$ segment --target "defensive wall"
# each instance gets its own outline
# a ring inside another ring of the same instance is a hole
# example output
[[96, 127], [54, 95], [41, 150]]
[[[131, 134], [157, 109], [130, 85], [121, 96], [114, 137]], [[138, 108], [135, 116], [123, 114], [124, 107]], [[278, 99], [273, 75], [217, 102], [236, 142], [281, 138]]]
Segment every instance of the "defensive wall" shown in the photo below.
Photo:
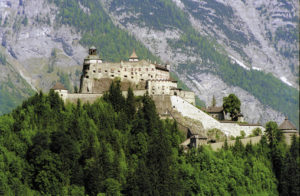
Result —
[[[96, 100], [104, 95], [104, 93], [93, 93], [95, 94], [87, 93], [68, 93], [66, 90], [65, 93], [59, 92], [59, 93], [64, 101], [66, 102], [77, 103], [77, 100], [80, 99], [82, 103], [92, 103], [96, 101]], [[143, 96], [146, 92], [146, 90], [135, 90], [134, 93], [135, 96]], [[128, 91], [122, 91], [123, 96], [127, 97]]]
[[[256, 144], [260, 142], [262, 136], [254, 136], [256, 137], [252, 137], [241, 139], [240, 140], [243, 145], [245, 145], [249, 143], [254, 144]], [[224, 146], [224, 142], [217, 142], [219, 143], [214, 143], [208, 144], [211, 146], [212, 150], [216, 151], [220, 149]], [[236, 140], [229, 140], [228, 142], [227, 140], [228, 146], [233, 146], [235, 144]]]
[[172, 108], [173, 109], [177, 110], [183, 117], [188, 117], [192, 119], [200, 121], [203, 125], [203, 128], [206, 130], [216, 128], [220, 130], [226, 134], [224, 135], [231, 136], [240, 136], [241, 131], [245, 132], [246, 136], [248, 136], [252, 133], [253, 129], [260, 128], [264, 133], [265, 129], [263, 126], [257, 125], [241, 125], [237, 123], [223, 123], [215, 119], [188, 102], [178, 96], [170, 96], [171, 100]]

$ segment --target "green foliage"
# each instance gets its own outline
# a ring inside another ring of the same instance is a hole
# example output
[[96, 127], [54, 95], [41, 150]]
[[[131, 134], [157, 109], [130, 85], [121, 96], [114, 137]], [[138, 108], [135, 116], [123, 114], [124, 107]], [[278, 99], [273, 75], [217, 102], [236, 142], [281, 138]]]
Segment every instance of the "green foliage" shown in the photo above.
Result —
[[[69, 75], [67, 73], [61, 72], [57, 72], [57, 74], [59, 77], [59, 82], [61, 82], [67, 90], [72, 91], [73, 89], [71, 85], [70, 78], [69, 80]], [[53, 71], [53, 64], [51, 69], [51, 66], [50, 66], [48, 71], [51, 71], [49, 72]]]
[[238, 118], [238, 114], [240, 113], [240, 109], [241, 103], [237, 96], [233, 94], [231, 94], [227, 97], [224, 97], [223, 100], [223, 108], [225, 112], [226, 113], [230, 113], [230, 115], [231, 119], [236, 121]]
[[15, 86], [15, 82], [9, 75], [6, 81], [2, 81], [0, 85], [0, 115], [4, 114], [9, 112], [17, 106], [21, 104], [24, 97], [28, 97], [34, 94], [34, 92], [31, 88], [26, 82], [26, 81], [21, 78], [22, 77], [18, 75], [17, 77], [20, 77], [17, 82], [18, 82], [22, 85], [22, 89], [17, 86]]
[[256, 128], [252, 130], [252, 135], [257, 136], [258, 136], [262, 134], [262, 130], [260, 128]]
[[[205, 147], [184, 154], [178, 145], [185, 139], [178, 130], [176, 122], [169, 120], [160, 120], [153, 101], [147, 94], [139, 99], [132, 96], [129, 88], [127, 99], [120, 97], [120, 87], [115, 80], [106, 99], [100, 99], [92, 104], [83, 104], [79, 101], [75, 104], [65, 104], [52, 89], [47, 96], [40, 92], [29, 99], [11, 113], [0, 117], [0, 188], [1, 194], [20, 195], [115, 195], [232, 195], [277, 194], [276, 180], [271, 168], [271, 160], [267, 156], [269, 145], [264, 142], [256, 146], [244, 146], [237, 140], [234, 147], [227, 147], [217, 153]], [[298, 147], [294, 147], [290, 152], [294, 157]], [[118, 97], [113, 99], [110, 93]]]
[[224, 141], [226, 138], [225, 134], [220, 130], [216, 128], [212, 129], [211, 129], [207, 131], [207, 135], [209, 138], [214, 140], [218, 142], [220, 141]]
[[133, 49], [135, 49], [139, 57], [143, 59], [148, 58], [154, 61], [154, 60], [159, 61], [159, 59], [153, 56], [150, 51], [146, 49], [143, 45], [132, 36], [127, 33], [114, 25], [110, 18], [105, 11], [100, 1], [80, 0], [81, 5], [89, 9], [89, 13], [86, 13], [80, 8], [78, 0], [47, 0], [51, 3], [55, 3], [59, 9], [59, 13], [57, 17], [57, 22], [75, 27], [77, 31], [82, 33], [82, 37], [80, 43], [87, 47], [94, 45], [99, 49], [102, 58], [108, 61], [118, 61], [128, 59]]

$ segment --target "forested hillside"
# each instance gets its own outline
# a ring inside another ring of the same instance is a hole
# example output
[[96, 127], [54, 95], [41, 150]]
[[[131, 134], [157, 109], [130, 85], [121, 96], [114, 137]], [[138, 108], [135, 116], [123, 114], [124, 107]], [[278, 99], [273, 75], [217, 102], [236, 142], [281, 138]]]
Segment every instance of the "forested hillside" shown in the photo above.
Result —
[[64, 104], [57, 94], [52, 91], [47, 95], [39, 93], [28, 99], [11, 113], [0, 117], [0, 194], [9, 195], [105, 195], [162, 195], [255, 195], [299, 194], [299, 180], [300, 175], [299, 160], [299, 140], [294, 138], [291, 148], [286, 146], [281, 142], [281, 136], [277, 129], [277, 124], [273, 122], [267, 123], [267, 135], [263, 137], [260, 144], [254, 146], [250, 144], [245, 147], [237, 140], [233, 147], [229, 147], [225, 144], [224, 148], [218, 152], [214, 152], [208, 147], [204, 147], [184, 153], [178, 145], [183, 141], [184, 137], [173, 120], [160, 120], [156, 112], [154, 103], [148, 95], [141, 97], [134, 97], [132, 91], [128, 89], [128, 99], [122, 96], [119, 83], [115, 82], [111, 87], [109, 92], [101, 99], [92, 104]]
[[[86, 55], [87, 48], [94, 44], [105, 61], [115, 61], [126, 60], [134, 48], [141, 59], [149, 59], [160, 62], [170, 62], [172, 69], [187, 87], [195, 91], [196, 95], [208, 105], [213, 95], [219, 100], [231, 93], [237, 94], [245, 105], [242, 105], [242, 112], [250, 123], [264, 123], [272, 119], [280, 123], [286, 114], [297, 127], [299, 123], [299, 102], [298, 95], [299, 91], [283, 82], [280, 76], [293, 83], [298, 76], [296, 66], [292, 63], [297, 56], [297, 41], [300, 37], [295, 34], [294, 22], [298, 17], [298, 7], [294, 5], [295, 0], [290, 2], [277, 0], [270, 6], [262, 4], [255, 10], [260, 14], [253, 16], [253, 24], [257, 23], [258, 18], [268, 22], [264, 23], [269, 32], [266, 36], [273, 43], [261, 42], [250, 28], [252, 24], [244, 24], [244, 18], [240, 18], [239, 11], [253, 5], [243, 1], [238, 3], [240, 7], [234, 7], [233, 1], [219, 2], [214, 0], [210, 1], [170, 0], [92, 0], [32, 0], [28, 1], [10, 0], [0, 1], [0, 39], [1, 47], [0, 64], [4, 64], [9, 59], [10, 64], [23, 80], [23, 89], [16, 79], [12, 79], [10, 85], [19, 92], [9, 90], [6, 80], [0, 78], [1, 87], [0, 112], [5, 113], [11, 110], [30, 94], [19, 93], [27, 91], [29, 86], [47, 91], [51, 88], [56, 81], [61, 81], [71, 92], [74, 86], [79, 86], [79, 81], [82, 61]], [[274, 43], [278, 56], [271, 52], [259, 53], [267, 46], [273, 47]], [[223, 85], [216, 85], [212, 88], [207, 84], [217, 80]], [[11, 72], [1, 69], [3, 76], [8, 76]], [[281, 59], [291, 56], [291, 64]], [[285, 16], [286, 9], [290, 9], [292, 13]], [[241, 66], [240, 62], [244, 63], [246, 68]], [[280, 23], [273, 21], [276, 17]], [[270, 15], [270, 20], [264, 20]], [[237, 88], [236, 92], [231, 91]]]

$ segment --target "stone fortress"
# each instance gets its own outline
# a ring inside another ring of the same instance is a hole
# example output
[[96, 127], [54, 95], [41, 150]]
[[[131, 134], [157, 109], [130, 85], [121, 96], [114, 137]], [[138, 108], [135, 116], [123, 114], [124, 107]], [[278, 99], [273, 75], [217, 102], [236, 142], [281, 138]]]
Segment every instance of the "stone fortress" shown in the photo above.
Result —
[[185, 91], [177, 87], [177, 82], [170, 77], [170, 64], [162, 65], [154, 63], [148, 60], [140, 60], [134, 51], [127, 61], [122, 61], [117, 63], [105, 62], [97, 55], [97, 50], [94, 46], [89, 49], [89, 54], [84, 60], [79, 93], [70, 93], [64, 88], [62, 84], [58, 83], [53, 87], [54, 91], [58, 93], [65, 102], [69, 102], [76, 103], [79, 98], [84, 103], [88, 102], [92, 103], [107, 92], [113, 80], [117, 78], [120, 80], [121, 88], [124, 96], [127, 96], [127, 91], [130, 86], [133, 90], [135, 96], [141, 96], [147, 93], [151, 96], [155, 103], [159, 114], [163, 118], [172, 118], [177, 121], [180, 129], [184, 131], [187, 136], [187, 140], [182, 144], [184, 147], [197, 146], [208, 142], [207, 131], [213, 129], [217, 129], [227, 136], [240, 136], [243, 131], [247, 137], [251, 134], [254, 129], [259, 128], [264, 132], [265, 128], [260, 125], [252, 125], [245, 123], [239, 123], [231, 121], [221, 120], [214, 112], [210, 113], [208, 109], [203, 111], [195, 106], [195, 94], [189, 91]]

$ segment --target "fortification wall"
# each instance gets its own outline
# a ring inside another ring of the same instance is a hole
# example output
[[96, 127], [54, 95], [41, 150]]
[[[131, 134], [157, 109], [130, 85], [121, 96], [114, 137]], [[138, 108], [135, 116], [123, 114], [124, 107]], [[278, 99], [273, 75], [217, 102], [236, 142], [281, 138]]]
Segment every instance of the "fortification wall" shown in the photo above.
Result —
[[[67, 93], [63, 95], [62, 98], [64, 101], [73, 103], [77, 103], [77, 100], [80, 99], [82, 103], [88, 103], [86, 102], [92, 103], [96, 101], [96, 100], [104, 95], [104, 93], [96, 93], [94, 94], [88, 93], [84, 94], [80, 93], [69, 94]], [[134, 90], [134, 95], [137, 96], [143, 96], [146, 92], [146, 90]], [[126, 97], [127, 97], [128, 91], [122, 91], [122, 94]]]
[[66, 102], [77, 103], [77, 100], [80, 99], [82, 103], [89, 103], [87, 102], [91, 103], [95, 102], [97, 99], [103, 96], [103, 94], [81, 94], [78, 93], [74, 94], [67, 94], [66, 101]]
[[195, 93], [191, 91], [180, 91], [178, 95], [179, 96], [188, 102], [194, 105], [195, 105]]
[[[251, 142], [251, 144], [256, 144], [260, 142], [262, 136], [255, 136], [257, 137], [252, 137], [241, 139], [240, 140], [243, 145], [245, 145]], [[224, 142], [220, 142], [216, 143], [208, 144], [211, 146], [212, 150], [216, 151], [220, 149], [224, 146]], [[228, 146], [233, 146], [235, 144], [236, 140], [231, 140], [227, 142], [228, 144]]]
[[171, 96], [171, 102], [173, 109], [177, 110], [182, 116], [191, 118], [192, 119], [200, 121], [203, 125], [203, 129], [207, 130], [215, 128], [219, 129], [227, 135], [238, 136], [240, 136], [241, 131], [245, 132], [246, 136], [252, 134], [252, 130], [258, 127], [259, 128], [264, 132], [265, 128], [261, 126], [240, 126], [239, 124], [235, 123], [222, 123], [218, 121], [212, 117], [178, 96]]
[[166, 115], [167, 117], [169, 114], [170, 109], [171, 111], [172, 106], [171, 102], [170, 95], [151, 95], [151, 99], [152, 98], [156, 105], [156, 109], [158, 113], [162, 116]]

